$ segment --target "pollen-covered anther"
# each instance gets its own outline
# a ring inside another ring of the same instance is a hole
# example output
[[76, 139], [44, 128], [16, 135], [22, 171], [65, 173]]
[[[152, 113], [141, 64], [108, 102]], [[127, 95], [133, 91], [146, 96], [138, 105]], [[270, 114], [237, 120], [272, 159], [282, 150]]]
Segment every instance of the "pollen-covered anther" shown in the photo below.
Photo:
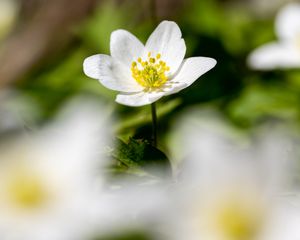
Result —
[[168, 79], [166, 75], [167, 72], [170, 71], [170, 67], [166, 65], [165, 61], [160, 60], [162, 55], [158, 53], [155, 57], [152, 57], [152, 55], [150, 51], [147, 56], [147, 59], [144, 61], [140, 58], [137, 59], [137, 61], [133, 61], [131, 67], [132, 76], [140, 85], [144, 87], [148, 90], [156, 89], [160, 87], [166, 83]]

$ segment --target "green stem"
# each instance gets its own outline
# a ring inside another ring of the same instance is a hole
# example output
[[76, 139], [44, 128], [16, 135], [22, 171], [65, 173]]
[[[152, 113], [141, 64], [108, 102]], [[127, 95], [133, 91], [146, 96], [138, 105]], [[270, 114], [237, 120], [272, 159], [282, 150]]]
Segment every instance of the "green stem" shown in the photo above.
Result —
[[[151, 104], [152, 122], [152, 145], [155, 147], [157, 147], [157, 115], [156, 108], [156, 104], [155, 102]], [[150, 10], [151, 16], [151, 18], [154, 25], [155, 25], [158, 23], [158, 19], [156, 10], [157, 10], [156, 0], [150, 0], [150, 6], [151, 12]]]
[[152, 145], [155, 147], [157, 147], [157, 117], [156, 108], [156, 104], [155, 102], [151, 104], [152, 121]]

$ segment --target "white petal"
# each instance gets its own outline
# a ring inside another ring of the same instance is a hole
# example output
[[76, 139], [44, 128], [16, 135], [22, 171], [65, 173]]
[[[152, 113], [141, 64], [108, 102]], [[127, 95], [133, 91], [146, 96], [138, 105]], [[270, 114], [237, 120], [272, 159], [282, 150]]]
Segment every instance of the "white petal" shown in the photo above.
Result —
[[113, 58], [107, 55], [99, 54], [95, 55], [89, 57], [85, 59], [83, 64], [84, 72], [86, 75], [92, 78], [97, 79], [106, 87], [113, 90], [127, 92], [140, 92], [143, 88], [132, 78], [130, 73], [130, 69], [126, 67], [118, 61], [113, 60]]
[[250, 67], [254, 69], [265, 70], [269, 70], [279, 68], [289, 68], [300, 67], [300, 50], [293, 45], [282, 43], [271, 43], [264, 45], [253, 51], [250, 55], [248, 59], [248, 63]]
[[123, 30], [117, 30], [113, 32], [112, 32], [110, 40], [110, 48], [111, 56], [116, 59], [123, 63], [127, 66], [130, 66], [134, 58], [136, 60], [137, 58], [142, 56], [144, 49], [144, 45], [133, 35], [127, 31]]
[[182, 35], [179, 27], [175, 22], [167, 21], [162, 21], [159, 25], [154, 31], [149, 38], [146, 44], [146, 50], [154, 54], [160, 53], [163, 61], [165, 61], [170, 68], [171, 74], [176, 72], [180, 66], [184, 58], [186, 50], [186, 46], [184, 40], [182, 39]]
[[121, 93], [117, 95], [116, 100], [118, 103], [129, 106], [136, 107], [150, 104], [156, 101], [161, 98], [164, 94], [164, 92], [143, 92], [145, 91], [137, 93], [131, 94]]
[[186, 83], [182, 82], [170, 82], [170, 87], [164, 87], [164, 89], [163, 89], [165, 93], [164, 92], [164, 96], [166, 96], [176, 93], [185, 88], [189, 86]]
[[191, 57], [193, 58], [188, 58], [184, 60], [182, 65], [177, 74], [171, 81], [172, 82], [181, 84], [171, 92], [174, 93], [178, 92], [181, 90], [189, 86], [195, 81], [202, 75], [211, 69], [217, 64], [216, 60], [212, 58], [202, 57]]
[[283, 39], [284, 40], [296, 40], [296, 38], [299, 38], [300, 32], [300, 4], [295, 3], [291, 3], [282, 9], [278, 15], [276, 19], [276, 30], [279, 38]]

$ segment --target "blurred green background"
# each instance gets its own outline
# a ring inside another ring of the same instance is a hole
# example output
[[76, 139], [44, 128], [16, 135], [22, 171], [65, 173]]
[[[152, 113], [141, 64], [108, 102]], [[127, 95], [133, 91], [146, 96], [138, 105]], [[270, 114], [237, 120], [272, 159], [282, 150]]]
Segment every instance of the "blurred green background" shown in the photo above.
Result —
[[267, 121], [278, 121], [298, 127], [300, 110], [300, 70], [259, 72], [248, 69], [246, 62], [247, 55], [255, 48], [276, 38], [274, 31], [274, 19], [277, 12], [287, 1], [263, 0], [156, 0], [115, 0], [55, 0], [51, 1], [43, 0], [1, 0], [0, 35], [0, 78], [1, 96], [9, 92], [10, 98], [1, 102], [0, 123], [8, 121], [4, 115], [11, 111], [19, 117], [21, 127], [25, 129], [33, 129], [52, 119], [67, 100], [77, 96], [106, 103], [117, 117], [114, 128], [117, 137], [126, 140], [130, 136], [137, 138], [151, 138], [150, 106], [135, 108], [118, 105], [114, 100], [116, 93], [105, 88], [96, 81], [85, 76], [82, 69], [83, 60], [88, 56], [99, 53], [109, 54], [109, 43], [110, 33], [115, 29], [123, 28], [133, 33], [144, 42], [156, 26], [154, 18], [160, 21], [166, 19], [176, 21], [182, 30], [187, 47], [186, 57], [195, 56], [205, 56], [217, 59], [218, 63], [215, 68], [203, 76], [190, 87], [177, 94], [165, 97], [158, 102], [159, 126], [159, 147], [167, 151], [164, 139], [176, 117], [186, 109], [191, 107], [200, 108], [209, 106], [218, 110], [229, 120], [237, 126], [247, 131]]
[[[246, 63], [247, 57], [252, 50], [261, 45], [276, 39], [274, 28], [274, 19], [279, 9], [289, 1], [285, 0], [69, 0], [0, 0], [0, 140], [16, 130], [24, 132], [35, 130], [54, 119], [56, 115], [71, 98], [78, 97], [105, 103], [111, 115], [115, 116], [113, 130], [116, 137], [130, 144], [121, 143], [118, 150], [112, 153], [113, 158], [134, 167], [144, 164], [147, 152], [151, 152], [151, 157], [164, 161], [169, 154], [168, 143], [173, 123], [188, 109], [212, 108], [219, 112], [230, 122], [243, 131], [250, 132], [266, 122], [280, 123], [299, 130], [300, 116], [300, 69], [262, 72], [251, 70]], [[152, 149], [133, 139], [151, 139], [151, 115], [150, 106], [134, 108], [117, 104], [114, 100], [117, 93], [103, 87], [99, 82], [84, 75], [82, 65], [85, 58], [91, 55], [100, 53], [109, 54], [109, 41], [111, 31], [122, 28], [131, 32], [144, 42], [159, 22], [166, 19], [176, 21], [182, 30], [187, 47], [186, 57], [197, 56], [205, 56], [215, 58], [218, 62], [216, 67], [203, 76], [191, 86], [176, 94], [163, 98], [157, 103], [159, 120], [158, 129], [159, 138], [158, 147], [162, 152]], [[142, 233], [134, 232], [125, 236], [121, 235], [103, 239], [149, 239]]]

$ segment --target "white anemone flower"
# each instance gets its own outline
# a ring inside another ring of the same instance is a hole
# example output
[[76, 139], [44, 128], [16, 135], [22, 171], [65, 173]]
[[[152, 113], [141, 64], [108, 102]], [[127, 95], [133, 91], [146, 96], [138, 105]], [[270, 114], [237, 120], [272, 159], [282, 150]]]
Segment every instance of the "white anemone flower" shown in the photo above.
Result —
[[300, 208], [293, 201], [297, 198], [296, 194], [288, 197], [285, 193], [291, 194], [286, 177], [291, 175], [291, 164], [289, 156], [292, 152], [290, 142], [283, 138], [281, 134], [271, 134], [270, 136], [258, 137], [254, 139], [254, 143], [243, 140], [239, 134], [232, 135], [232, 129], [219, 124], [211, 119], [205, 124], [199, 124], [199, 116], [203, 119], [204, 113], [182, 123], [185, 127], [185, 134], [180, 137], [185, 140], [180, 145], [188, 150], [183, 170], [178, 181], [178, 185], [174, 186], [173, 193], [169, 193], [169, 213], [165, 216], [163, 232], [172, 240], [182, 239], [193, 240], [203, 239], [210, 240], [263, 240], [298, 239], [300, 235]]
[[102, 119], [93, 107], [87, 110], [87, 105], [81, 106], [86, 110], [64, 115], [69, 117], [64, 118], [42, 131], [33, 136], [16, 141], [7, 142], [1, 145], [0, 158], [0, 239], [6, 240], [65, 240], [86, 239], [106, 225], [113, 214], [109, 209], [113, 208], [109, 198], [101, 188], [101, 168], [106, 160], [98, 153], [106, 136]]
[[249, 66], [254, 69], [265, 70], [270, 70], [278, 68], [284, 69], [295, 68], [300, 68], [300, 3], [291, 3], [283, 8], [279, 13], [276, 19], [276, 32], [278, 37], [278, 41], [265, 44], [252, 52], [248, 59]]
[[116, 96], [116, 102], [130, 106], [141, 106], [153, 103], [162, 97], [168, 95], [175, 93], [189, 86], [202, 75], [211, 69], [217, 64], [215, 59], [204, 57], [193, 57], [184, 59], [186, 51], [186, 46], [179, 27], [175, 22], [167, 21], [162, 21], [151, 35], [144, 46], [137, 38], [127, 31], [123, 30], [116, 30], [111, 34], [110, 45], [110, 50], [111, 56], [100, 54], [91, 56], [85, 59], [83, 66], [86, 75], [99, 80], [101, 84], [110, 89], [121, 92]]

